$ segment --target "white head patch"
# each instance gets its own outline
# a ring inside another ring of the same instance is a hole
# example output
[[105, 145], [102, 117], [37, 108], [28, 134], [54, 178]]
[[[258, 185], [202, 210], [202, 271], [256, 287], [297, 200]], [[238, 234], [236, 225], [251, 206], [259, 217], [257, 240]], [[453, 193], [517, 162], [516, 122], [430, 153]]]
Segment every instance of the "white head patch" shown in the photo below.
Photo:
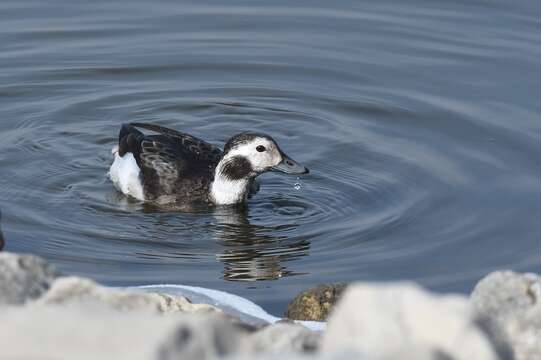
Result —
[[278, 165], [283, 160], [279, 150], [274, 141], [264, 137], [255, 137], [252, 139], [241, 142], [235, 145], [225, 154], [224, 159], [228, 159], [237, 156], [241, 156], [250, 162], [252, 169], [258, 173], [263, 172], [274, 166]]

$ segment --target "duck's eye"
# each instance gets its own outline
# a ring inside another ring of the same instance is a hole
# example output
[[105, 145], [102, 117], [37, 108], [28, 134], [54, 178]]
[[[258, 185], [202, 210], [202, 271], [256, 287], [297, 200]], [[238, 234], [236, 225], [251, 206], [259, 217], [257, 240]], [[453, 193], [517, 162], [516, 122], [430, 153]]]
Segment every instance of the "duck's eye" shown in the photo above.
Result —
[[266, 150], [265, 146], [261, 145], [260, 145], [256, 147], [256, 150], [259, 152], [264, 152]]

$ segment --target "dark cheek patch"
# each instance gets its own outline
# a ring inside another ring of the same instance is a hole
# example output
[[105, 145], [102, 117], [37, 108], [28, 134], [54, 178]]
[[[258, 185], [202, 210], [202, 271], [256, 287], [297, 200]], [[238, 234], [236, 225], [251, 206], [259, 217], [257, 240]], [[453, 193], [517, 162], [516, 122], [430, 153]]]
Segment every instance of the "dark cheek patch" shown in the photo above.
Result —
[[253, 170], [250, 163], [246, 158], [239, 156], [235, 156], [225, 163], [222, 169], [222, 174], [226, 177], [231, 180], [237, 180], [249, 178]]

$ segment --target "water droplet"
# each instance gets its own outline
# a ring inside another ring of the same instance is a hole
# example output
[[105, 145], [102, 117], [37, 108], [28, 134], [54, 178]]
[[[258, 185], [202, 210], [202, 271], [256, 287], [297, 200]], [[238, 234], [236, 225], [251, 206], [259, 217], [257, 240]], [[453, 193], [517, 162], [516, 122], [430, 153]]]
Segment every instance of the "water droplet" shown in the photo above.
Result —
[[301, 185], [300, 179], [301, 178], [297, 177], [296, 182], [295, 181], [294, 186], [295, 190], [300, 190], [302, 187], [302, 183]]

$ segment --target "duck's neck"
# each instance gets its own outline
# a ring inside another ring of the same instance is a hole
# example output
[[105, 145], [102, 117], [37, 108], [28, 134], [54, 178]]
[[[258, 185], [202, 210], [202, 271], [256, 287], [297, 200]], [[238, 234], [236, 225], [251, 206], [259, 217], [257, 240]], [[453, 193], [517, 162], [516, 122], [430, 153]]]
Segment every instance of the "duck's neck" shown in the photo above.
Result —
[[249, 161], [242, 157], [238, 156], [228, 158], [224, 158], [220, 161], [215, 170], [214, 179], [211, 185], [210, 190], [211, 200], [218, 205], [226, 205], [244, 202], [247, 198], [249, 193], [250, 185], [257, 174], [253, 172]]

